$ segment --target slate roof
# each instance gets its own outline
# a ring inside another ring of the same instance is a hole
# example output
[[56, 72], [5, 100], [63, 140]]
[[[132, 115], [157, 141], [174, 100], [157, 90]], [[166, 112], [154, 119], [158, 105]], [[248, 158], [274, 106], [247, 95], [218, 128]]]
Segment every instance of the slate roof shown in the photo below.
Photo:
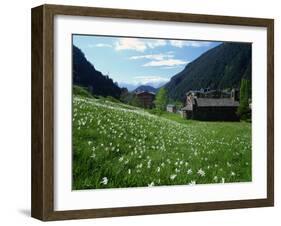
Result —
[[238, 101], [234, 101], [230, 98], [196, 98], [195, 101], [198, 107], [237, 107], [239, 106], [239, 102]]

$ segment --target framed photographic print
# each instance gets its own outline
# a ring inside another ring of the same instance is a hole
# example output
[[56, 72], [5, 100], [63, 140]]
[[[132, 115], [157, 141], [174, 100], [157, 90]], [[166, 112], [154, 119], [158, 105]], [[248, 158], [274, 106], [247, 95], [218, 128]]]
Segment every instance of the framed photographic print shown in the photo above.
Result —
[[203, 15], [54, 5], [43, 5], [32, 9], [32, 216], [45, 221], [71, 219], [106, 217], [241, 208], [273, 206], [274, 200], [274, 21], [269, 19]]

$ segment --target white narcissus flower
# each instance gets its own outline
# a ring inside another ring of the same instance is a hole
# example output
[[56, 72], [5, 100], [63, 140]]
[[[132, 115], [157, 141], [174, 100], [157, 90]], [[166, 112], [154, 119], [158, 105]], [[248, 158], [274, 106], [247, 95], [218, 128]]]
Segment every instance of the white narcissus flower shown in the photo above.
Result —
[[160, 167], [157, 167], [157, 172], [160, 172]]
[[119, 162], [122, 162], [124, 158], [123, 156], [119, 158]]
[[205, 172], [200, 168], [197, 173], [201, 176], [203, 176], [201, 177], [205, 176]]
[[218, 177], [216, 176], [214, 176], [213, 180], [217, 182], [218, 181]]
[[197, 182], [193, 180], [188, 184], [191, 185], [195, 185], [196, 183]]
[[107, 177], [103, 177], [101, 183], [102, 184], [107, 185], [108, 183], [108, 178]]

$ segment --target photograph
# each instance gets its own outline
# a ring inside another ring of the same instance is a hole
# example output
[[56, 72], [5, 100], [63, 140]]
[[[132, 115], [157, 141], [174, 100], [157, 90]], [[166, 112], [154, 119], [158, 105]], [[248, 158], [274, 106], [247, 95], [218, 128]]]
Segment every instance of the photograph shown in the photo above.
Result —
[[266, 207], [274, 206], [274, 103], [274, 18], [256, 17], [238, 15], [227, 13], [211, 14], [174, 11], [148, 10], [45, 4], [32, 8], [31, 13], [31, 152], [31, 217], [44, 221], [114, 217], [206, 211]]
[[164, 186], [252, 182], [252, 133], [251, 116], [252, 44], [244, 42], [230, 42], [199, 40], [175, 40], [163, 38], [123, 37], [80, 34], [72, 34], [72, 186], [72, 190]]

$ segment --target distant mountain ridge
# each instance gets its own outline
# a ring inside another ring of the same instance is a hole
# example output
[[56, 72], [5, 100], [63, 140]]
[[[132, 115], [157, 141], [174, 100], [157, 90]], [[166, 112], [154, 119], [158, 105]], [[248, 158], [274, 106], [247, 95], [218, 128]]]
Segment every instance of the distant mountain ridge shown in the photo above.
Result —
[[154, 92], [154, 94], [157, 90], [157, 89], [151, 86], [147, 85], [142, 85], [138, 87], [133, 91], [136, 92], [141, 92], [145, 91], [150, 92]]
[[73, 59], [72, 57], [73, 63], [73, 84], [76, 85], [86, 87], [92, 94], [104, 96], [111, 96], [117, 98], [119, 98], [121, 94], [121, 90], [116, 83], [114, 83], [112, 79], [111, 79], [107, 76], [102, 74], [101, 72], [96, 70], [92, 64], [87, 60], [83, 52], [77, 47], [73, 45]]
[[189, 64], [180, 72], [171, 78], [171, 80], [163, 86], [167, 89], [168, 95], [171, 99], [178, 100], [183, 100], [186, 93], [190, 90], [196, 90], [202, 88], [218, 89], [233, 88], [240, 88], [240, 82], [242, 78], [251, 80], [251, 75], [252, 49], [250, 43], [222, 43], [222, 44], [206, 52]]

